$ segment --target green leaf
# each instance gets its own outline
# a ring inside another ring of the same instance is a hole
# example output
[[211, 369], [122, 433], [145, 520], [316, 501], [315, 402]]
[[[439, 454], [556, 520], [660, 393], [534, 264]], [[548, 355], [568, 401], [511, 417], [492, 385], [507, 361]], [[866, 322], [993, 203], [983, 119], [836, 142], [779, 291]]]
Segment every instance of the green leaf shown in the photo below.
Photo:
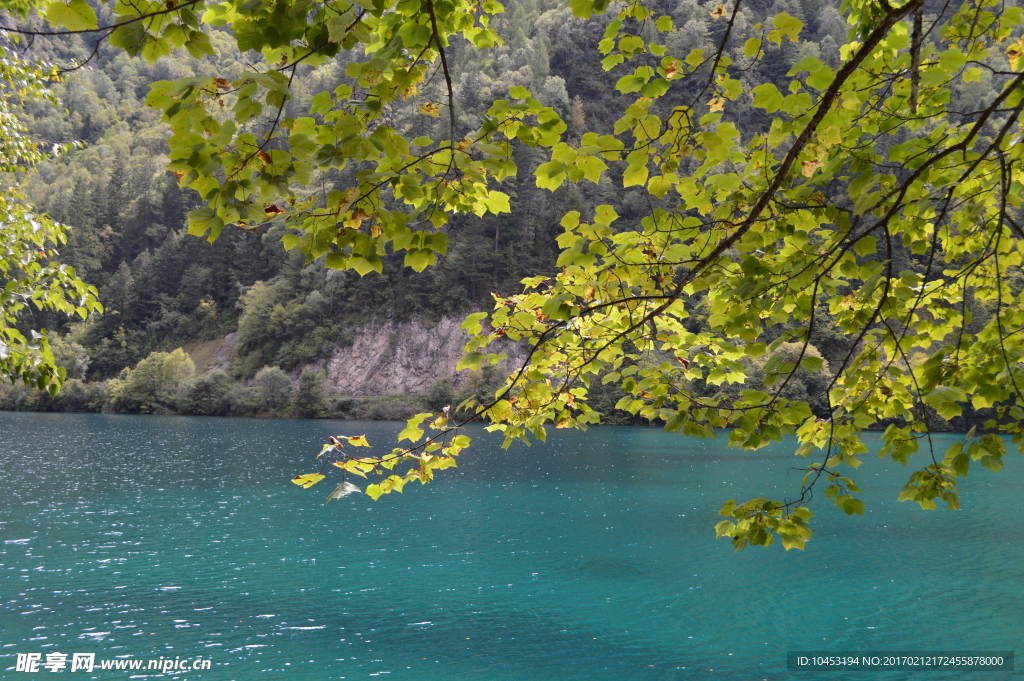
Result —
[[809, 372], [814, 373], [821, 371], [823, 367], [824, 360], [820, 357], [805, 355], [801, 361], [801, 366]]
[[[631, 165], [626, 168], [623, 175], [623, 187], [636, 186], [641, 186], [646, 184], [648, 179], [648, 170], [646, 163], [643, 165]], [[643, 159], [646, 161], [646, 154]]]
[[598, 185], [601, 176], [604, 171], [608, 169], [607, 164], [597, 156], [582, 156], [578, 158], [577, 166], [582, 172], [585, 179]]
[[114, 30], [109, 39], [109, 43], [113, 46], [122, 48], [130, 55], [137, 55], [141, 50], [148, 38], [148, 34], [141, 22], [135, 22], [125, 26], [121, 26]]
[[878, 251], [876, 246], [877, 240], [874, 236], [865, 236], [858, 240], [855, 246], [855, 252], [859, 255], [863, 257], [874, 254]]
[[782, 535], [782, 543], [785, 550], [795, 549], [804, 550], [806, 541], [802, 538], [795, 536]]
[[947, 420], [961, 415], [962, 409], [959, 403], [966, 401], [967, 397], [966, 393], [962, 389], [951, 386], [943, 386], [939, 385], [922, 399], [923, 402], [935, 408], [938, 414], [943, 418]]
[[411, 249], [407, 251], [404, 260], [404, 264], [410, 267], [417, 272], [421, 272], [429, 266], [435, 264], [436, 260], [436, 254], [431, 249]]
[[566, 175], [563, 164], [554, 161], [540, 165], [535, 172], [536, 184], [538, 187], [548, 189], [553, 191], [559, 187], [566, 179]]
[[82, 31], [97, 28], [97, 18], [95, 12], [86, 0], [70, 0], [66, 4], [58, 0], [48, 5], [46, 9], [46, 19], [51, 25], [67, 29], [71, 31]]
[[970, 458], [966, 453], [962, 453], [952, 458], [950, 465], [951, 469], [959, 475], [964, 476], [968, 475], [970, 464]]
[[189, 38], [185, 43], [185, 48], [194, 59], [201, 59], [206, 56], [211, 56], [215, 54], [213, 46], [207, 34], [197, 30], [191, 32]]
[[505, 213], [510, 213], [511, 209], [508, 195], [497, 191], [490, 191], [487, 198], [483, 202], [487, 209], [494, 214]]
[[354, 255], [347, 260], [348, 267], [356, 271], [361, 277], [375, 271], [379, 273], [383, 271], [383, 262], [377, 257], [365, 257]]
[[214, 213], [213, 209], [209, 208], [203, 208], [191, 212], [188, 216], [188, 233], [192, 235], [201, 237], [208, 234], [207, 238], [211, 243], [217, 239], [224, 225], [224, 221]]
[[784, 98], [775, 85], [771, 83], [764, 83], [750, 90], [754, 97], [754, 106], [762, 109], [769, 113], [773, 113], [779, 110], [784, 102]]
[[638, 92], [644, 86], [647, 81], [648, 80], [635, 74], [632, 74], [621, 77], [616, 83], [615, 88], [620, 92], [624, 93]]
[[156, 62], [160, 57], [169, 56], [172, 52], [172, 47], [168, 40], [161, 38], [150, 37], [146, 41], [141, 50], [141, 54], [144, 59], [151, 64]]
[[601, 65], [604, 71], [609, 71], [616, 66], [624, 62], [624, 56], [617, 53], [608, 55], [601, 60]]
[[330, 92], [326, 91], [317, 94], [311, 99], [309, 111], [314, 114], [324, 115], [334, 107], [335, 102]]
[[414, 443], [418, 441], [423, 435], [425, 431], [423, 429], [416, 427], [407, 427], [401, 431], [398, 436], [398, 441], [407, 440]]
[[773, 17], [772, 22], [773, 26], [784, 36], [788, 37], [790, 41], [797, 42], [799, 34], [803, 26], [803, 22], [787, 13], [783, 12]]
[[419, 426], [428, 418], [433, 415], [430, 413], [419, 413], [408, 420], [406, 428], [399, 432], [398, 441], [409, 440], [414, 443], [423, 437], [424, 431]]
[[842, 508], [847, 515], [851, 515], [855, 514], [859, 515], [863, 515], [864, 509], [864, 505], [863, 501], [857, 499], [849, 498], [842, 502]]

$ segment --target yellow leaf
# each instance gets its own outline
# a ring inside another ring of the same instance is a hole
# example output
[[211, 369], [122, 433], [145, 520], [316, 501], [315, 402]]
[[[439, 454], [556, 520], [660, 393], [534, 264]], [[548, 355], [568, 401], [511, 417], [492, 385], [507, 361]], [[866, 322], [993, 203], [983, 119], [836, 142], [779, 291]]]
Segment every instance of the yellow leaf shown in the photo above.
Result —
[[439, 108], [436, 103], [430, 102], [425, 102], [419, 106], [419, 111], [421, 114], [433, 117], [439, 117], [440, 113]]
[[455, 459], [450, 457], [440, 457], [434, 465], [433, 467], [440, 469], [445, 469], [455, 467], [458, 465]]
[[709, 101], [709, 108], [710, 112], [718, 112], [723, 110], [725, 105], [726, 99], [722, 97], [715, 97]]
[[314, 485], [325, 477], [323, 474], [307, 474], [305, 475], [298, 475], [291, 479], [293, 483], [301, 486], [305, 489]]
[[1006, 53], [1009, 63], [1012, 68], [1016, 68], [1018, 62], [1024, 51], [1024, 38], [1022, 40], [1012, 44], [1007, 48]]
[[838, 144], [842, 141], [842, 137], [841, 132], [838, 126], [828, 126], [819, 132], [818, 139], [825, 148], [829, 148]]
[[722, 18], [726, 16], [727, 12], [725, 6], [721, 4], [717, 4], [710, 13], [711, 18]]
[[367, 477], [363, 471], [358, 466], [355, 460], [348, 460], [343, 462], [335, 461], [333, 465], [347, 471], [363, 477]]
[[352, 463], [356, 472], [362, 471], [364, 473], [373, 472], [376, 467], [377, 459], [354, 459]]
[[370, 445], [365, 435], [355, 436], [347, 438], [348, 443], [354, 446], [365, 447], [369, 447]]
[[803, 161], [802, 166], [802, 173], [804, 177], [810, 177], [819, 169], [824, 165], [822, 161], [816, 159], [812, 160]]

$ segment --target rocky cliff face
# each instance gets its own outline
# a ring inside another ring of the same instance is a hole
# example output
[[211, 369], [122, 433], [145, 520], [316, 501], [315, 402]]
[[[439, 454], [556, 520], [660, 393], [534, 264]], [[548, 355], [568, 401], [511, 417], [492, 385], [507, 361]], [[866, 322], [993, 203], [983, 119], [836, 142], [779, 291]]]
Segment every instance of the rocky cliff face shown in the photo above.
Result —
[[[460, 387], [468, 378], [468, 372], [456, 373], [455, 368], [468, 337], [459, 327], [463, 318], [443, 317], [435, 325], [425, 325], [417, 320], [398, 323], [390, 321], [370, 323], [359, 330], [350, 346], [337, 347], [326, 364], [330, 392], [341, 395], [370, 396], [424, 393], [440, 378], [452, 376], [455, 387]], [[505, 364], [521, 362], [525, 356], [523, 350], [509, 341], [490, 351], [505, 353], [509, 358]]]
[[[351, 345], [337, 347], [326, 362], [317, 363], [328, 374], [328, 388], [331, 394], [360, 397], [426, 393], [438, 379], [449, 377], [453, 379], [453, 387], [461, 388], [470, 377], [469, 372], [456, 372], [455, 368], [469, 335], [459, 328], [463, 317], [444, 317], [431, 326], [417, 321], [403, 322], [379, 321], [368, 324], [357, 331]], [[192, 344], [185, 348], [201, 372], [228, 368], [235, 359], [238, 334], [232, 333], [221, 339]], [[525, 358], [524, 349], [505, 340], [490, 346], [488, 351], [507, 354], [506, 367], [518, 366]], [[293, 370], [293, 378], [298, 376], [302, 368]]]

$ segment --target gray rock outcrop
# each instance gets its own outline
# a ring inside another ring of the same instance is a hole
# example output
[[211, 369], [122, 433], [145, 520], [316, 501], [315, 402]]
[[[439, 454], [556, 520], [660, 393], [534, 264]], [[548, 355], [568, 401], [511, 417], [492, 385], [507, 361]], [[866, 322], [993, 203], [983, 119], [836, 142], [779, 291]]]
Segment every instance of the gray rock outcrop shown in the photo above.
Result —
[[[432, 325], [424, 325], [418, 320], [396, 323], [389, 320], [370, 323], [357, 331], [351, 345], [337, 347], [326, 364], [330, 393], [357, 396], [373, 396], [424, 393], [438, 380], [445, 377], [452, 377], [454, 386], [459, 388], [469, 378], [469, 372], [456, 372], [455, 368], [469, 335], [459, 327], [463, 317], [444, 317]], [[490, 352], [501, 352], [508, 355], [505, 366], [517, 364], [525, 357], [524, 351], [513, 343], [507, 341], [490, 348]]]

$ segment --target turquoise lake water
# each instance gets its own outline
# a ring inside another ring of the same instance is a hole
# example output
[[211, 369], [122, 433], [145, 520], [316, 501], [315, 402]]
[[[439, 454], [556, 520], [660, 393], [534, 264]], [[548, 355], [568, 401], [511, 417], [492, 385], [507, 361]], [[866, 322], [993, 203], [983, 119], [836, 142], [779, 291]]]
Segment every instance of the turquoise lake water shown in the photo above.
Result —
[[[751, 453], [727, 449], [722, 442], [689, 440], [651, 429], [609, 428], [552, 433], [547, 444], [500, 450], [492, 437], [475, 428], [476, 446], [431, 486], [412, 485], [375, 503], [363, 495], [324, 505], [333, 477], [306, 491], [288, 482], [297, 473], [315, 472], [313, 457], [328, 434], [367, 435], [377, 446], [390, 446], [400, 423], [0, 413], [3, 456], [0, 474], [0, 679], [34, 679], [15, 670], [17, 653], [96, 653], [96, 659], [207, 658], [209, 671], [61, 671], [72, 679], [398, 679], [433, 681], [899, 679], [1024, 678], [1024, 672], [788, 672], [785, 651], [1024, 651], [1024, 457], [1012, 452], [998, 475], [979, 468], [963, 483], [962, 510], [925, 512], [894, 499], [910, 470], [868, 457], [856, 478], [864, 490], [866, 515], [848, 517], [821, 497], [812, 502], [816, 535], [805, 552], [753, 548], [737, 554], [712, 529], [723, 500], [796, 494], [800, 477], [788, 443]], [[941, 452], [954, 436], [936, 437]]]

